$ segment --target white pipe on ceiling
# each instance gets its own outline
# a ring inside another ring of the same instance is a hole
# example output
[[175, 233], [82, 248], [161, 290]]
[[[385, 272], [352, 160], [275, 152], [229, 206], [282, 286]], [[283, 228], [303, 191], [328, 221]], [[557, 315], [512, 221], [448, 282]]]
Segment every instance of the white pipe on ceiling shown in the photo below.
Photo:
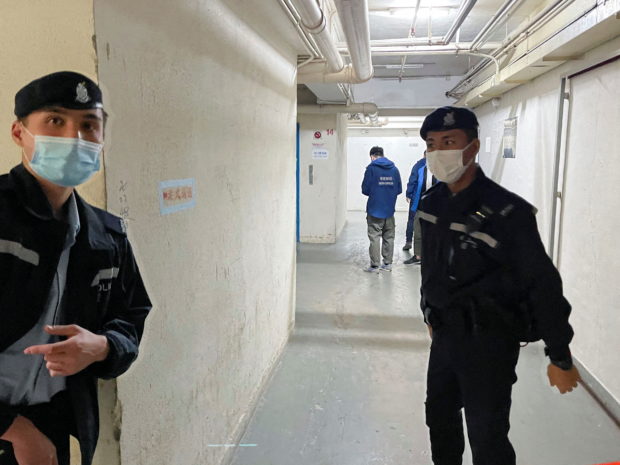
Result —
[[325, 63], [309, 63], [302, 71], [298, 72], [297, 79], [297, 84], [322, 83], [343, 83], [356, 84], [365, 82], [369, 79], [360, 79], [356, 74], [351, 64], [346, 65], [343, 70], [337, 73], [330, 73], [327, 69]]
[[458, 45], [453, 44], [433, 46], [393, 47], [389, 47], [373, 48], [372, 51], [373, 56], [384, 56], [407, 55], [412, 55], [427, 54], [431, 55], [436, 54], [467, 54], [472, 52], [467, 43], [462, 43]]
[[477, 0], [464, 0], [459, 10], [455, 19], [445, 36], [443, 40], [444, 44], [449, 44], [453, 38], [457, 31], [461, 26], [465, 20], [476, 3]]
[[327, 27], [327, 20], [321, 8], [316, 0], [292, 0], [294, 6], [300, 16], [303, 28], [313, 36], [321, 55], [326, 59], [329, 72], [336, 73], [343, 69], [345, 65], [341, 55], [338, 51]]
[[500, 7], [498, 10], [483, 27], [472, 41], [471, 48], [475, 50], [482, 44], [485, 38], [492, 34], [494, 30], [516, 10], [522, 4], [524, 0], [506, 0]]
[[[558, 0], [553, 3], [548, 5], [533, 18], [525, 24], [521, 26], [518, 30], [510, 34], [508, 38], [504, 40], [501, 46], [492, 52], [493, 57], [497, 60], [510, 49], [514, 47], [528, 36], [534, 28], [538, 28], [544, 25], [560, 11], [570, 5], [575, 0]], [[458, 84], [446, 94], [457, 98], [460, 93], [459, 89], [466, 85], [471, 84], [473, 78], [485, 68], [488, 62], [484, 61], [475, 66], [470, 72], [468, 72]]]
[[[401, 40], [396, 40], [393, 44], [382, 46], [375, 46], [371, 47], [371, 54], [374, 56], [382, 56], [383, 52], [403, 51], [401, 52], [421, 50], [423, 51], [444, 50], [456, 51], [459, 50], [471, 50], [471, 43], [467, 42], [462, 42], [457, 45], [453, 44], [444, 45], [442, 44], [433, 45], [413, 44], [405, 44], [403, 45]], [[481, 46], [478, 50], [494, 50], [501, 46], [501, 43], [497, 42], [489, 42]], [[346, 54], [348, 50], [345, 49], [340, 52]], [[391, 52], [388, 56], [393, 55]]]
[[374, 70], [372, 64], [372, 59], [370, 51], [370, 36], [369, 25], [368, 4], [368, 0], [335, 0], [336, 7], [338, 12], [339, 18], [342, 25], [349, 51], [352, 66], [356, 77], [362, 81], [366, 81], [372, 78]]
[[311, 105], [298, 105], [297, 110], [299, 114], [328, 114], [349, 113], [353, 114], [360, 113], [367, 115], [372, 120], [374, 114], [375, 120], [378, 110], [377, 105], [373, 103], [352, 103], [354, 104], [342, 105], [333, 104]]
[[311, 59], [317, 58], [321, 57], [319, 51], [315, 48], [315, 44], [312, 43], [307, 36], [307, 33], [303, 29], [300, 23], [299, 17], [294, 14], [293, 9], [289, 3], [285, 0], [279, 0], [279, 2], [289, 19], [294, 25], [297, 31], [299, 36], [310, 55]]

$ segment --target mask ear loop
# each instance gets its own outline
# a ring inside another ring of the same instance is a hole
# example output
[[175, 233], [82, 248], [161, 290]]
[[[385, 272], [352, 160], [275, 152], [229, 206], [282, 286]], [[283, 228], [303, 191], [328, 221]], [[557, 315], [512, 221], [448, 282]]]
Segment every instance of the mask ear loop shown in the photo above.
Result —
[[[474, 155], [467, 165], [463, 165], [466, 167], [467, 167], [471, 166], [474, 162], [476, 158], [476, 155]], [[474, 141], [472, 140], [466, 147], [462, 149], [462, 155], [464, 154], [464, 150], [465, 151], [472, 145]]]
[[[30, 135], [33, 139], [34, 140], [36, 140], [34, 135], [29, 131], [22, 121], [20, 121], [20, 124], [25, 132]], [[30, 165], [31, 161], [27, 156], [26, 157], [25, 151], [23, 146], [21, 147], [22, 155], [26, 160], [27, 160]], [[33, 157], [34, 155], [34, 148], [33, 150]]]
[[34, 139], [35, 137], [27, 128], [23, 123], [23, 122], [20, 121], [20, 124], [26, 133], [27, 133]]

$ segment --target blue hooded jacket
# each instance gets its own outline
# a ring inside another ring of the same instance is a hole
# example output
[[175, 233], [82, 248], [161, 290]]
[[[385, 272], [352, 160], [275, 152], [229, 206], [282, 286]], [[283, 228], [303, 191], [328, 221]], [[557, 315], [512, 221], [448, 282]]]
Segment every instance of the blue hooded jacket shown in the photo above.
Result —
[[425, 189], [426, 179], [426, 158], [422, 158], [416, 162], [412, 169], [406, 189], [406, 197], [411, 200], [409, 205], [412, 212], [416, 212], [418, 207], [421, 196]]
[[370, 164], [366, 169], [362, 186], [362, 193], [369, 197], [367, 204], [367, 213], [371, 216], [378, 218], [389, 218], [394, 215], [397, 196], [402, 192], [402, 184], [399, 171], [395, 166], [393, 162], [384, 157], [379, 157]]

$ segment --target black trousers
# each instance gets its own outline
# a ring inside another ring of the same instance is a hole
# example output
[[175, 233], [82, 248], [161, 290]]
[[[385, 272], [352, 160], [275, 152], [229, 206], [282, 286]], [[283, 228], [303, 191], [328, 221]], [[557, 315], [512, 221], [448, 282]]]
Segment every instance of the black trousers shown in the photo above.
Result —
[[435, 465], [461, 465], [464, 448], [464, 439], [462, 410], [464, 409], [474, 465], [515, 465], [516, 461], [514, 450], [508, 438], [512, 385], [518, 380], [515, 371], [520, 349], [519, 341], [502, 333], [483, 332], [476, 334], [462, 327], [447, 327], [434, 328], [428, 370], [426, 408], [426, 421], [430, 434], [432, 458]]
[[414, 230], [414, 225], [415, 211], [409, 210], [406, 231], [406, 242], [412, 242], [413, 238]]
[[[74, 433], [74, 428], [73, 413], [67, 391], [55, 395], [49, 403], [26, 407], [20, 411], [21, 416], [28, 418], [43, 434], [45, 434], [56, 447], [58, 460], [59, 465], [70, 465], [70, 434]], [[10, 442], [0, 441], [0, 449], [3, 453], [0, 456], [0, 465], [17, 465]]]

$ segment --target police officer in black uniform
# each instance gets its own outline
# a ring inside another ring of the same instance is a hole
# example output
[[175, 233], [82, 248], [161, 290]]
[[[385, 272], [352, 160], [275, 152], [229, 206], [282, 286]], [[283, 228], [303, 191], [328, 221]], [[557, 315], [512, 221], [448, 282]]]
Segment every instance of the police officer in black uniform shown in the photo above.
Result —
[[474, 465], [515, 465], [515, 453], [508, 437], [512, 386], [516, 381], [515, 369], [520, 349], [520, 341], [529, 342], [542, 338], [546, 344], [545, 352], [550, 358], [548, 373], [550, 384], [564, 394], [577, 386], [580, 374], [573, 365], [569, 345], [574, 334], [569, 322], [570, 305], [563, 296], [561, 277], [545, 251], [538, 232], [534, 208], [524, 200], [490, 180], [474, 161], [480, 147], [477, 117], [466, 108], [442, 107], [427, 115], [420, 132], [427, 145], [427, 161], [429, 169], [440, 182], [427, 191], [421, 201], [419, 212], [422, 230], [422, 266], [421, 307], [432, 338], [427, 380], [426, 421], [429, 428], [433, 461], [435, 465], [461, 465], [464, 448], [462, 412], [464, 408]]
[[89, 179], [100, 168], [105, 116], [100, 88], [88, 77], [72, 72], [59, 72], [35, 80], [20, 90], [15, 97], [15, 120], [11, 132], [14, 142], [22, 148], [22, 163], [0, 179], [0, 465], [69, 465], [69, 435], [78, 437], [83, 465], [91, 464], [98, 436], [97, 378], [114, 378], [125, 372], [136, 358], [145, 320], [151, 306], [121, 219], [86, 203], [73, 188]]

